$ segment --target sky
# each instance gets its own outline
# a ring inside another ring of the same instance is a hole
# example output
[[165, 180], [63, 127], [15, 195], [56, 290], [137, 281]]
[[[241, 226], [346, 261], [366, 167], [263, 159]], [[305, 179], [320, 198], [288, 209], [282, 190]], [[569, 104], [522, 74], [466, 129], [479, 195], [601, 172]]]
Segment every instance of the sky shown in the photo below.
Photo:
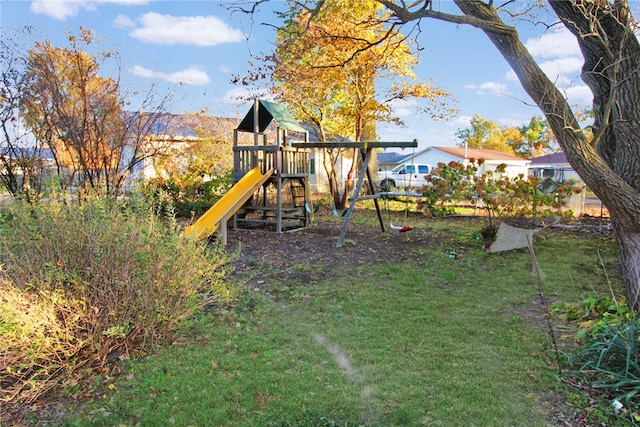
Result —
[[[271, 52], [275, 38], [275, 27], [279, 22], [273, 10], [285, 6], [282, 0], [273, 0], [262, 7], [252, 20], [247, 14], [229, 12], [229, 1], [75, 0], [0, 0], [0, 37], [17, 38], [28, 48], [36, 41], [48, 40], [55, 46], [65, 47], [67, 34], [77, 34], [79, 27], [93, 30], [101, 40], [101, 47], [118, 53], [121, 59], [121, 81], [128, 91], [146, 93], [152, 86], [157, 94], [170, 93], [174, 99], [170, 113], [205, 111], [210, 115], [242, 118], [252, 105], [236, 99], [240, 95], [246, 96], [245, 89], [231, 83], [234, 76], [245, 76], [252, 68], [252, 55]], [[472, 117], [478, 115], [504, 126], [519, 126], [542, 114], [521, 87], [507, 63], [479, 29], [424, 19], [416, 39], [420, 48], [420, 63], [414, 70], [417, 78], [439, 86], [454, 97], [457, 114], [446, 120], [436, 120], [418, 111], [419, 101], [393, 104], [393, 112], [406, 123], [404, 127], [383, 123], [378, 125], [379, 139], [385, 141], [410, 141], [417, 138], [420, 148], [431, 146], [454, 146], [461, 141], [454, 135], [460, 129], [468, 128]], [[521, 38], [546, 73], [564, 92], [571, 104], [586, 108], [590, 106], [591, 94], [579, 77], [583, 60], [576, 41], [566, 30], [521, 22], [517, 27]], [[434, 0], [434, 9], [450, 12], [456, 9], [450, 0]], [[16, 31], [26, 26], [32, 29], [30, 36]]]

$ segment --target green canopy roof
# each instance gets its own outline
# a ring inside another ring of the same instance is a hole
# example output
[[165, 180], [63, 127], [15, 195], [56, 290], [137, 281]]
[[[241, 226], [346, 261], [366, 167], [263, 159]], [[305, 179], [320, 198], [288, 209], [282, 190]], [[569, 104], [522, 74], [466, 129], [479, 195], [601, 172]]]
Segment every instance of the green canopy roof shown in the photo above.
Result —
[[[258, 128], [259, 132], [264, 132], [273, 119], [276, 121], [279, 127], [287, 130], [306, 133], [307, 131], [298, 123], [285, 106], [267, 101], [262, 100], [258, 100]], [[236, 129], [247, 132], [254, 132], [254, 113], [255, 103]]]

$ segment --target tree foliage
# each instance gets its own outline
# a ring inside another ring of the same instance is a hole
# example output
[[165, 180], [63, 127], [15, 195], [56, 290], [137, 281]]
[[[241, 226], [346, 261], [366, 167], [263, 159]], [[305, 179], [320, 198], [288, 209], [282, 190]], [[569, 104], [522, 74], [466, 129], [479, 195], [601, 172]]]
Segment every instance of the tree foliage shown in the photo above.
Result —
[[528, 125], [523, 125], [518, 129], [523, 138], [520, 143], [514, 143], [513, 146], [516, 153], [526, 158], [537, 157], [541, 156], [546, 152], [555, 152], [559, 148], [555, 139], [553, 132], [549, 127], [548, 122], [538, 117], [533, 117], [530, 121]]
[[[423, 109], [433, 114], [443, 113], [443, 102], [448, 98], [448, 94], [432, 84], [418, 80], [412, 70], [418, 59], [410, 40], [397, 30], [385, 25], [385, 10], [373, 0], [328, 0], [316, 8], [312, 2], [290, 1], [288, 10], [281, 15], [285, 22], [278, 29], [275, 53], [262, 59], [263, 66], [254, 72], [253, 79], [273, 77], [272, 92], [278, 100], [286, 104], [298, 118], [313, 125], [318, 140], [325, 141], [336, 135], [356, 141], [376, 140], [376, 123], [391, 122], [402, 124], [402, 120], [394, 113], [394, 103], [417, 99], [428, 99], [430, 108]], [[323, 164], [329, 178], [330, 189], [338, 207], [344, 206], [357, 162], [353, 162], [344, 190], [336, 171], [336, 163], [341, 156], [357, 159], [357, 152], [347, 153], [335, 149], [325, 151]], [[383, 86], [382, 81], [391, 82]]]
[[476, 148], [489, 149], [506, 152], [510, 154], [515, 154], [513, 148], [507, 143], [507, 139], [503, 130], [495, 122], [488, 120], [477, 114], [471, 120], [469, 128], [462, 129], [457, 131], [456, 135], [461, 141], [458, 146], [466, 146], [470, 148]]
[[27, 126], [38, 140], [53, 152], [58, 174], [66, 179], [61, 181], [64, 188], [73, 185], [82, 190], [90, 189], [102, 191], [116, 196], [137, 165], [166, 148], [166, 142], [156, 138], [151, 144], [145, 139], [163, 116], [159, 113], [166, 101], [165, 97], [151, 113], [143, 111], [152, 103], [153, 95], [149, 95], [138, 112], [134, 113], [123, 110], [126, 103], [122, 97], [120, 83], [117, 78], [108, 78], [100, 76], [101, 66], [106, 62], [117, 57], [107, 50], [97, 53], [88, 53], [95, 41], [95, 37], [92, 31], [80, 28], [79, 34], [68, 36], [69, 48], [54, 47], [49, 41], [39, 42], [28, 52], [26, 73], [28, 83], [20, 106]]
[[529, 123], [520, 127], [505, 126], [501, 127], [496, 123], [477, 114], [471, 119], [470, 127], [458, 130], [455, 135], [461, 140], [457, 145], [462, 147], [491, 149], [504, 152], [526, 158], [541, 156], [546, 152], [552, 152], [556, 151], [555, 139], [546, 122], [538, 117], [533, 117]]

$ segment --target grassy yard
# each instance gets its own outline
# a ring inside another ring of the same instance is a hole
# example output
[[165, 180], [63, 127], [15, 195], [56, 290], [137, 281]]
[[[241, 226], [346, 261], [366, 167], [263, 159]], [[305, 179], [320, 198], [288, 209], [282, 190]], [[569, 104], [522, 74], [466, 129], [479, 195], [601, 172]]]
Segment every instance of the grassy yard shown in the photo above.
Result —
[[[345, 268], [318, 284], [269, 281], [262, 287], [248, 287], [233, 308], [197, 319], [185, 339], [153, 355], [123, 363], [121, 376], [103, 378], [102, 390], [89, 405], [77, 408], [65, 425], [150, 426], [535, 426], [562, 425], [554, 420], [561, 402], [570, 397], [573, 407], [563, 406], [566, 411], [580, 412], [579, 395], [558, 380], [558, 365], [539, 292], [539, 283], [533, 279], [530, 255], [525, 249], [489, 255], [476, 238], [484, 221], [426, 220], [420, 225], [438, 238], [406, 261]], [[535, 252], [545, 277], [542, 286], [548, 301], [580, 301], [588, 295], [609, 295], [611, 285], [616, 293], [622, 293], [621, 284], [615, 280], [617, 260], [613, 238], [600, 234], [583, 235], [545, 230], [535, 236]], [[563, 359], [572, 341], [575, 330], [555, 317], [555, 335]], [[361, 213], [354, 217], [354, 228], [372, 219]], [[459, 251], [455, 260], [448, 255], [453, 246]], [[313, 263], [298, 267], [313, 271]]]

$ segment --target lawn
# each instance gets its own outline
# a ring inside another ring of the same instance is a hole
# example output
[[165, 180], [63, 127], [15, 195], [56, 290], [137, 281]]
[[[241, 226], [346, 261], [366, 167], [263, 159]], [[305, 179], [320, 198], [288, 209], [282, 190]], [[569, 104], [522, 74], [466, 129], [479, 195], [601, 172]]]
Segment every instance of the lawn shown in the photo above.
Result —
[[[335, 251], [338, 257], [360, 257], [359, 262], [340, 264], [329, 272], [317, 262], [291, 261], [290, 265], [256, 261], [247, 246], [239, 253], [246, 275], [231, 275], [244, 290], [235, 305], [198, 317], [183, 339], [151, 355], [120, 362], [116, 375], [101, 376], [89, 404], [69, 408], [74, 413], [64, 425], [153, 426], [532, 426], [563, 425], [559, 420], [581, 413], [582, 397], [557, 377], [574, 340], [575, 327], [554, 315], [552, 336], [540, 294], [541, 289], [548, 302], [579, 302], [589, 295], [622, 294], [622, 284], [616, 279], [617, 261], [614, 240], [607, 233], [542, 230], [534, 239], [535, 254], [545, 277], [541, 283], [533, 278], [531, 257], [526, 249], [488, 255], [478, 238], [485, 219], [446, 220], [416, 219], [412, 223], [431, 239], [411, 247], [412, 256], [367, 263], [353, 247]], [[360, 247], [369, 240], [371, 254], [397, 242], [399, 237], [376, 231], [370, 212], [356, 212], [348, 236], [357, 235]], [[306, 280], [316, 271], [324, 271], [314, 281]], [[304, 234], [292, 233], [288, 239], [305, 239]], [[372, 230], [373, 237], [362, 237], [361, 230]], [[263, 246], [271, 234], [261, 234]], [[553, 351], [553, 340], [559, 344], [559, 353]], [[458, 253], [455, 259], [449, 255], [453, 247]]]

